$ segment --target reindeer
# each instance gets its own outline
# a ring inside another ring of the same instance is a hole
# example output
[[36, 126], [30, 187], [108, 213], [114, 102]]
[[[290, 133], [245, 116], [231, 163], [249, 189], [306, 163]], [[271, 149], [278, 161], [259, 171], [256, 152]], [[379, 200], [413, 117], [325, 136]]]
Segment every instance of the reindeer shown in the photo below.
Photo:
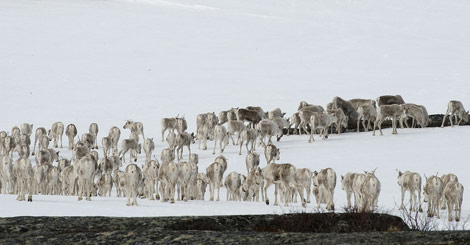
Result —
[[[398, 183], [401, 188], [401, 204], [400, 209], [405, 209], [404, 204], [403, 204], [405, 192], [408, 191], [410, 192], [410, 211], [414, 211], [418, 210], [419, 212], [423, 212], [421, 205], [421, 176], [417, 173], [408, 171], [402, 172], [397, 169], [398, 175]], [[418, 199], [416, 197], [416, 193], [417, 191]]]
[[[235, 121], [231, 121], [227, 122], [228, 126], [228, 134], [232, 140], [233, 145], [238, 145], [240, 142], [241, 134], [242, 132], [245, 128], [243, 121], [233, 120]], [[236, 133], [238, 133], [238, 139], [236, 144], [232, 136]]]
[[317, 209], [320, 208], [320, 204], [326, 204], [326, 209], [330, 211], [334, 211], [334, 190], [336, 186], [336, 174], [334, 170], [330, 168], [326, 168], [321, 170], [320, 172], [314, 171], [313, 174], [313, 183], [314, 187], [313, 191], [317, 204]]
[[33, 125], [34, 124], [24, 123], [21, 126], [21, 133], [24, 134], [28, 135], [30, 137], [32, 133]]
[[89, 134], [93, 136], [93, 144], [92, 149], [98, 149], [97, 139], [98, 131], [99, 131], [98, 124], [96, 123], [91, 123], [89, 127]]
[[[122, 147], [118, 154], [118, 156], [121, 156], [122, 154], [122, 161], [125, 162], [125, 155], [129, 150], [133, 150], [137, 152], [139, 155], [141, 152], [141, 148], [142, 148], [140, 143], [136, 143], [138, 142], [134, 139], [124, 139], [122, 143]], [[135, 157], [134, 159], [135, 163], [137, 161], [137, 157]], [[131, 155], [129, 158], [129, 161], [131, 161]]]
[[[242, 153], [242, 147], [244, 142], [246, 142], [246, 144], [245, 145], [248, 153], [252, 152], [256, 150], [255, 148], [257, 136], [257, 131], [253, 129], [247, 128], [241, 132], [240, 150], [239, 153], [240, 156]], [[251, 142], [251, 149], [249, 149], [248, 145], [250, 144]]]
[[266, 144], [264, 139], [268, 137], [268, 144], [272, 142], [271, 138], [275, 135], [277, 136], [277, 142], [282, 136], [282, 132], [283, 131], [279, 130], [279, 126], [274, 122], [268, 119], [263, 119], [256, 125], [256, 129], [259, 135], [260, 142], [259, 145], [266, 146]]
[[33, 150], [32, 155], [34, 155], [36, 151], [36, 146], [38, 143], [38, 141], [40, 145], [41, 138], [44, 136], [48, 137], [47, 136], [47, 132], [45, 128], [41, 127], [40, 127], [36, 129], [35, 134], [35, 138]]
[[[357, 125], [357, 132], [361, 131], [360, 130], [360, 122], [362, 119], [362, 124], [364, 128], [365, 131], [369, 131], [371, 128], [371, 121], [375, 121], [377, 117], [377, 111], [373, 106], [369, 104], [364, 104], [366, 105], [360, 105], [357, 110], [358, 114]], [[366, 125], [366, 120], [367, 122], [367, 128]]]
[[60, 138], [60, 148], [62, 148], [62, 138], [64, 131], [64, 124], [61, 122], [57, 122], [53, 123], [51, 130], [48, 131], [48, 135], [51, 140], [54, 140], [54, 147], [57, 148], [58, 148], [58, 141]]
[[[445, 115], [444, 116], [443, 121], [440, 128], [444, 127], [445, 121], [448, 115], [450, 115], [449, 118], [452, 127], [454, 126], [454, 122], [452, 120], [452, 116], [454, 116], [455, 120], [455, 124], [460, 125], [461, 121], [464, 120], [467, 124], [469, 121], [469, 112], [465, 110], [463, 104], [459, 101], [453, 100], [448, 103], [448, 108]], [[458, 122], [457, 120], [459, 116], [460, 120]]]
[[164, 135], [165, 131], [168, 130], [173, 133], [177, 126], [177, 119], [175, 118], [162, 118], [161, 123], [162, 132], [161, 130], [162, 140], [163, 143], [165, 138]]
[[176, 128], [178, 133], [181, 134], [186, 131], [187, 127], [187, 122], [184, 117], [183, 115], [183, 117], [179, 118], [181, 117], [176, 117]]
[[[126, 167], [125, 172], [125, 178], [127, 193], [128, 202], [127, 200], [127, 206], [137, 206], [137, 204], [138, 188], [142, 179], [142, 172], [140, 168], [135, 164], [130, 164]], [[131, 198], [133, 199], [132, 203], [130, 202]]]
[[190, 145], [195, 143], [194, 134], [194, 133], [188, 134], [190, 133], [184, 132], [182, 133], [177, 135], [176, 139], [176, 143], [177, 149], [176, 147], [178, 161], [179, 159], [180, 161], [183, 157], [183, 147], [186, 146], [187, 146], [189, 153], [190, 156], [191, 154], [191, 152]]
[[146, 155], [146, 162], [150, 161], [151, 159], [151, 155], [154, 149], [155, 149], [155, 145], [153, 141], [153, 138], [146, 138], [144, 142], [144, 151]]
[[374, 123], [373, 136], [375, 136], [375, 130], [378, 126], [379, 127], [380, 135], [383, 135], [381, 128], [381, 126], [383, 122], [386, 118], [391, 118], [392, 120], [392, 134], [397, 134], [397, 121], [399, 117], [403, 114], [403, 109], [402, 105], [394, 104], [390, 105], [380, 105], [377, 109], [377, 118], [375, 122]]
[[143, 141], [145, 141], [144, 131], [143, 124], [140, 122], [135, 122], [131, 120], [127, 120], [123, 127], [125, 129], [130, 129], [131, 133], [137, 135], [137, 136], [142, 135]]
[[114, 155], [116, 155], [118, 151], [118, 144], [121, 133], [120, 129], [118, 127], [114, 126], [109, 130], [108, 137], [109, 139], [110, 137], [112, 144], [112, 151]]
[[217, 143], [217, 141], [219, 141], [219, 145], [220, 151], [222, 154], [224, 150], [226, 145], [228, 145], [229, 141], [229, 139], [227, 131], [225, 127], [221, 125], [217, 125], [214, 129], [214, 144], [213, 153], [211, 154], [215, 155], [215, 151]]
[[74, 124], [70, 124], [66, 126], [65, 134], [68, 138], [68, 142], [69, 142], [68, 146], [69, 150], [72, 150], [73, 148], [74, 143], [74, 139], [77, 135], [77, 129], [75, 125]]
[[402, 97], [403, 96], [397, 95], [385, 95], [378, 97], [376, 100], [379, 107], [382, 105], [394, 105], [392, 104], [398, 105], [405, 104], [405, 102]]

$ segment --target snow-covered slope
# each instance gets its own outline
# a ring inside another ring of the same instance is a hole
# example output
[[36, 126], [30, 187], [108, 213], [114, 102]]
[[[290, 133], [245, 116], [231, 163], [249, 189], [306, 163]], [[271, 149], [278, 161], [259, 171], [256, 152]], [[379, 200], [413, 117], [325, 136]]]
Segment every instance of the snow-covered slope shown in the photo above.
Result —
[[[126, 119], [142, 120], [147, 136], [160, 140], [160, 118], [185, 114], [189, 124], [189, 131], [195, 131], [195, 118], [198, 113], [217, 111], [239, 106], [258, 105], [268, 110], [279, 107], [291, 115], [301, 100], [324, 105], [337, 95], [346, 98], [373, 98], [385, 94], [401, 94], [406, 101], [426, 105], [430, 113], [444, 113], [448, 100], [457, 99], [470, 107], [470, 22], [468, 18], [470, 3], [464, 0], [448, 1], [429, 0], [351, 1], [211, 0], [123, 0], [110, 1], [74, 0], [2, 0], [0, 4], [0, 97], [3, 102], [0, 129], [10, 131], [12, 126], [27, 122], [48, 128], [55, 121], [76, 124], [80, 134], [87, 131], [89, 123], [98, 122], [102, 138], [113, 125], [121, 127]], [[280, 143], [282, 161], [313, 169], [334, 167], [338, 174], [378, 168], [377, 173], [382, 182], [381, 206], [392, 209], [400, 198], [395, 169], [407, 169], [428, 174], [456, 172], [466, 188], [470, 180], [466, 170], [469, 128], [465, 127], [456, 128], [403, 130], [393, 137], [388, 130], [383, 137], [373, 137], [366, 133], [351, 133], [308, 144], [306, 136], [284, 137]], [[126, 208], [122, 199], [97, 198], [91, 203], [77, 203], [75, 199], [41, 196], [32, 204], [15, 202], [13, 196], [0, 195], [2, 206], [0, 216], [25, 215], [171, 215], [281, 212], [279, 208], [267, 207], [263, 204], [191, 202], [172, 205], [145, 201], [137, 208]], [[236, 147], [230, 146], [227, 155], [230, 160], [228, 171], [245, 171], [244, 158], [235, 154]], [[214, 157], [207, 152], [197, 151], [201, 156], [201, 167], [208, 166]], [[345, 205], [344, 194], [338, 184], [335, 197], [338, 207]], [[464, 200], [464, 208], [467, 215], [470, 207]], [[159, 143], [156, 148], [159, 153], [165, 145]], [[19, 206], [31, 206], [25, 212]], [[64, 157], [71, 154], [64, 150]]]

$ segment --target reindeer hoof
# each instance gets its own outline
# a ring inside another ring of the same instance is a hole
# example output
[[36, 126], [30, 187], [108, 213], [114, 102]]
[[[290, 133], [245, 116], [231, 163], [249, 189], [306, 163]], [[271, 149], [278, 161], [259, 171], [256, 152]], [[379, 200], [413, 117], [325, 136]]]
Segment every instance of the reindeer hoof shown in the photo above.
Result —
[[28, 197], [28, 202], [32, 202], [32, 197]]
[[269, 200], [266, 200], [266, 205], [269, 205]]
[[175, 203], [175, 200], [173, 199], [171, 199], [170, 203], [173, 204]]

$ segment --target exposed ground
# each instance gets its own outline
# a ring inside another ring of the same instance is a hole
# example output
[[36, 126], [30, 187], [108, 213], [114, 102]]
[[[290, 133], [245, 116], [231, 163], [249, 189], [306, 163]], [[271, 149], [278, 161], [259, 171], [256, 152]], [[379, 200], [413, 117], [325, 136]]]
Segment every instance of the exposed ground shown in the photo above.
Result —
[[460, 232], [441, 231], [437, 232], [411, 232], [399, 217], [381, 214], [350, 214], [316, 213], [312, 214], [265, 215], [228, 216], [194, 217], [123, 218], [103, 217], [24, 217], [4, 218], [0, 219], [0, 244], [54, 244], [71, 242], [80, 244], [91, 243], [136, 243], [140, 244], [155, 243], [177, 244], [181, 243], [214, 244], [286, 244], [299, 243], [322, 244], [435, 244], [461, 244], [470, 242], [470, 231]]

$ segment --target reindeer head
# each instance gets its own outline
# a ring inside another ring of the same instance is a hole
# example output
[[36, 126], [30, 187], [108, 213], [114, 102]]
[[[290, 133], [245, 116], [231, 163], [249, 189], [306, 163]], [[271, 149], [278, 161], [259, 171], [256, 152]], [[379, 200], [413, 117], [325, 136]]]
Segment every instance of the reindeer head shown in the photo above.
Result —
[[199, 161], [198, 154], [194, 153], [192, 153], [189, 158], [189, 161], [196, 164], [197, 165]]
[[173, 161], [175, 159], [174, 150], [173, 150], [169, 148], [165, 148], [164, 150], [163, 148], [161, 155], [161, 159], [163, 163], [167, 163]]
[[160, 166], [159, 167], [158, 161], [150, 161], [151, 165], [150, 163], [150, 168], [151, 168], [153, 173], [157, 174]]
[[316, 188], [317, 187], [321, 184], [318, 182], [320, 182], [318, 178], [318, 174], [320, 174], [316, 171], [314, 171], [313, 174], [312, 178], [313, 182], [313, 184]]
[[190, 144], [195, 144], [195, 136], [193, 131], [190, 135]]
[[[425, 186], [424, 184], [423, 190], [424, 202], [428, 202], [429, 187], [428, 182], [428, 178], [424, 173], [425, 178], [426, 182], [425, 180]], [[432, 176], [431, 177], [432, 179]]]
[[126, 120], [126, 121], [123, 127], [125, 129], [129, 128], [133, 123], [133, 121], [131, 120]]
[[342, 190], [345, 190], [345, 186], [346, 184], [344, 180], [345, 180], [343, 175], [341, 175], [341, 178]]
[[470, 119], [469, 118], [469, 114], [470, 112], [469, 111], [465, 112], [464, 110], [463, 115], [463, 120], [467, 123], [468, 123]]
[[397, 180], [398, 185], [403, 186], [403, 182], [404, 180], [403, 175], [404, 173], [397, 169], [396, 170], [398, 174], [398, 178], [397, 176], [398, 182]]

